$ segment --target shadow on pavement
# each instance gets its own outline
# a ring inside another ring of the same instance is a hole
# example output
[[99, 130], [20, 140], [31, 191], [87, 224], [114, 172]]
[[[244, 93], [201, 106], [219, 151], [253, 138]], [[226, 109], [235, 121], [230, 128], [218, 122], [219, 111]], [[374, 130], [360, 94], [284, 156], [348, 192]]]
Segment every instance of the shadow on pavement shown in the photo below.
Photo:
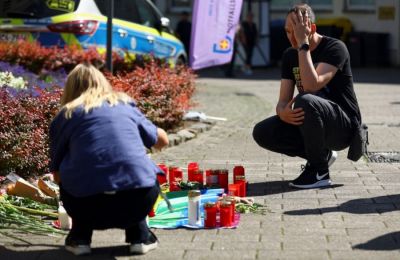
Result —
[[389, 195], [385, 196], [380, 196], [372, 198], [368, 198], [360, 199], [350, 200], [338, 206], [328, 207], [324, 208], [296, 210], [283, 212], [284, 214], [291, 215], [313, 215], [332, 212], [344, 212], [354, 214], [363, 214], [380, 213], [380, 214], [397, 210], [400, 210], [392, 203], [396, 203], [400, 202], [400, 195]]
[[[130, 254], [127, 245], [121, 246], [106, 247], [96, 248], [92, 248], [92, 253], [84, 258], [75, 256], [71, 253], [66, 251], [63, 247], [52, 245], [29, 245], [29, 251], [23, 251], [24, 249], [16, 251], [7, 248], [3, 246], [0, 246], [0, 259], [24, 260], [29, 259], [55, 259], [59, 260], [68, 259], [85, 259], [89, 260], [93, 259], [106, 260], [113, 260], [117, 257], [133, 257], [134, 255]], [[54, 247], [54, 249], [42, 249], [43, 247]], [[42, 248], [35, 251], [35, 246], [36, 247]], [[17, 245], [13, 245], [13, 247], [20, 247]], [[22, 246], [26, 248], [26, 245]]]
[[196, 71], [200, 78], [214, 78], [221, 79], [250, 80], [248, 81], [255, 80], [280, 80], [280, 69], [277, 67], [266, 67], [253, 69], [252, 75], [245, 75], [241, 70], [237, 69], [229, 76], [226, 75], [226, 66], [217, 66]]
[[[289, 192], [294, 192], [302, 190], [303, 189], [297, 189], [289, 187], [289, 182], [291, 181], [271, 181], [269, 182], [253, 183], [249, 183], [247, 187], [247, 196], [259, 196], [270, 195]], [[328, 187], [320, 188], [320, 190], [323, 189], [331, 189], [343, 186], [342, 184], [335, 184]]]
[[[322, 208], [307, 209], [299, 210], [287, 211], [282, 214], [299, 216], [310, 215], [320, 215], [324, 213], [335, 212], [344, 212], [354, 214], [359, 214], [384, 213], [399, 210], [393, 203], [400, 203], [400, 195], [389, 195], [385, 196], [377, 196], [379, 197], [350, 200], [336, 207], [337, 206]], [[367, 242], [353, 246], [354, 249], [369, 250], [400, 250], [400, 232], [393, 232], [373, 239]]]
[[375, 238], [365, 243], [353, 246], [354, 249], [369, 250], [399, 250], [400, 248], [400, 232], [393, 232]]

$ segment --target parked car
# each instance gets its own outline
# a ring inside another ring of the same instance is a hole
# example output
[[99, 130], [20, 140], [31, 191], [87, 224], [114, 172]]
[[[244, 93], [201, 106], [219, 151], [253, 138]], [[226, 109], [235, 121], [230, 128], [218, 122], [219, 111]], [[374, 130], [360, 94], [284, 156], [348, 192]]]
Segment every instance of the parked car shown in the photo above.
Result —
[[[95, 47], [100, 51], [104, 52], [106, 48], [107, 22], [107, 14], [108, 0], [0, 0], [0, 40], [14, 41], [20, 39], [37, 40], [43, 46], [54, 46], [77, 45], [83, 48]], [[123, 54], [127, 52], [139, 54], [152, 54], [158, 58], [164, 58], [173, 63], [182, 63], [188, 60], [182, 44], [172, 33], [169, 27], [169, 19], [162, 16], [159, 10], [148, 0], [115, 0], [113, 26], [113, 50]]]

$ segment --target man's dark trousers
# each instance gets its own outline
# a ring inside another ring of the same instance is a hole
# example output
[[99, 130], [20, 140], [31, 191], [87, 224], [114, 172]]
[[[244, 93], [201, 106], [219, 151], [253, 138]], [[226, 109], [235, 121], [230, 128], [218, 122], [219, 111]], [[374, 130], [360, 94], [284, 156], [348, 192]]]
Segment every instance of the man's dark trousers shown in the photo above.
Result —
[[268, 150], [290, 156], [298, 156], [307, 160], [311, 165], [317, 169], [328, 169], [328, 157], [330, 150], [340, 151], [349, 146], [354, 130], [354, 126], [348, 116], [336, 103], [312, 94], [300, 94], [295, 98], [294, 108], [302, 107], [305, 113], [303, 124], [299, 126], [289, 124], [283, 121], [277, 116], [270, 117], [256, 124], [253, 130], [253, 137], [257, 144]]

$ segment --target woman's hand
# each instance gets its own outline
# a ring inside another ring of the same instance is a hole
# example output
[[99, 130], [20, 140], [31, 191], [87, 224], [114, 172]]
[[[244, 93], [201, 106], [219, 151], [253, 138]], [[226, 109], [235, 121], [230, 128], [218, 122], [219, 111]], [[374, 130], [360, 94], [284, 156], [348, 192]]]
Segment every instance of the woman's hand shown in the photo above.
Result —
[[157, 128], [157, 141], [155, 145], [152, 147], [158, 150], [161, 150], [163, 147], [168, 146], [169, 142], [168, 136], [166, 132], [162, 129], [161, 128]]
[[283, 121], [289, 124], [296, 125], [301, 125], [303, 122], [304, 118], [304, 114], [305, 114], [302, 108], [299, 108], [293, 109], [292, 106], [295, 100], [295, 98], [292, 99], [292, 100], [285, 105], [283, 109], [280, 110], [278, 115], [282, 121]]

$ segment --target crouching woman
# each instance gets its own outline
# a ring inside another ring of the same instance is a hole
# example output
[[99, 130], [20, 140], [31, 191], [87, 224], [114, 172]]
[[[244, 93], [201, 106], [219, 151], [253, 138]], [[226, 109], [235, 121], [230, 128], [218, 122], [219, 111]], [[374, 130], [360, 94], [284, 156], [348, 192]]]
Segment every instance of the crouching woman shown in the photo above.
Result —
[[154, 204], [159, 193], [159, 188], [156, 182], [156, 173], [160, 171], [156, 164], [147, 156], [145, 147], [160, 149], [169, 144], [166, 132], [152, 124], [138, 109], [130, 97], [123, 93], [114, 91], [110, 84], [101, 72], [91, 65], [79, 64], [68, 75], [61, 102], [61, 109], [52, 122], [50, 128], [50, 169], [59, 176], [60, 186], [60, 197], [67, 212], [72, 219], [72, 227], [66, 239], [65, 244], [67, 250], [77, 255], [89, 254], [91, 250], [90, 246], [93, 230], [101, 230], [111, 228], [125, 229], [126, 242], [130, 244], [130, 252], [143, 254], [157, 247], [157, 239], [147, 226], [145, 219]]

